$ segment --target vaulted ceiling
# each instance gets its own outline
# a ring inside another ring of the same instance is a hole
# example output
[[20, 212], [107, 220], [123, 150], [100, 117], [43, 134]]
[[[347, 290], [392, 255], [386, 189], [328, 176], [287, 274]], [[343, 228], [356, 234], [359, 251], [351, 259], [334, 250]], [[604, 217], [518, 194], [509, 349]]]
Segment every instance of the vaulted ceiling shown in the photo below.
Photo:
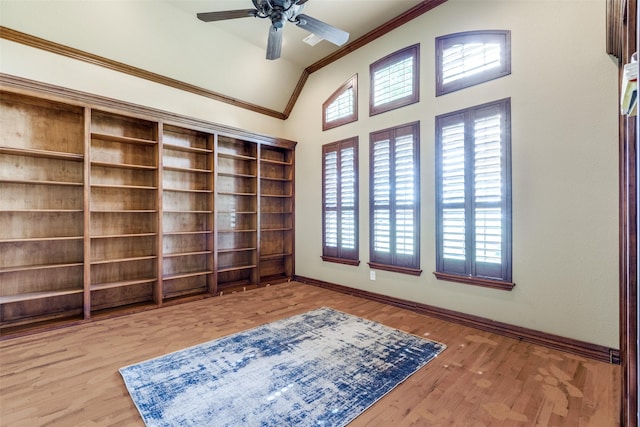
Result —
[[[85, 53], [93, 56], [90, 62], [107, 61], [112, 67], [125, 66], [122, 70], [189, 90], [280, 118], [286, 118], [307, 75], [337, 57], [384, 33], [375, 30], [386, 24], [391, 28], [414, 16], [433, 8], [446, 0], [308, 0], [303, 13], [351, 33], [347, 45], [340, 48], [326, 41], [310, 46], [302, 40], [310, 34], [290, 22], [284, 29], [281, 59], [271, 61], [264, 59], [270, 20], [251, 17], [206, 23], [197, 19], [196, 13], [254, 8], [251, 0], [169, 0], [155, 1], [121, 0], [71, 1], [55, 0], [40, 1], [2, 0], [0, 5], [0, 22], [3, 38], [43, 48], [65, 54], [65, 47], [72, 48], [76, 57]], [[49, 44], [41, 44], [43, 38]]]

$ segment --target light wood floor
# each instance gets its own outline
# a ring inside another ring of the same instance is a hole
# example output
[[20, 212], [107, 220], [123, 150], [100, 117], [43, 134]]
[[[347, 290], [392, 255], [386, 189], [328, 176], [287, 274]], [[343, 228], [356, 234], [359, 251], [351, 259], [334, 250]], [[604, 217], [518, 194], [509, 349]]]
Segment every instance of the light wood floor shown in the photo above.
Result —
[[426, 426], [618, 426], [620, 367], [590, 360], [427, 317], [406, 310], [294, 282], [84, 324], [0, 342], [0, 426], [144, 426], [117, 370], [121, 367], [319, 307], [327, 306], [444, 343], [449, 346], [443, 353], [353, 421], [350, 427], [369, 426], [391, 427]]

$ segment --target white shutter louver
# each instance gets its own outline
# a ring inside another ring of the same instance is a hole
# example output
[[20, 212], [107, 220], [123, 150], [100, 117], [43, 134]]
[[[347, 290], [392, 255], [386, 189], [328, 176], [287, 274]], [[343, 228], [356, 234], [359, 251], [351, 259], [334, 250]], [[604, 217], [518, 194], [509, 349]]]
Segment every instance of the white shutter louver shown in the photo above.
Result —
[[[414, 218], [412, 209], [415, 202], [415, 193], [414, 184], [415, 180], [414, 171], [414, 156], [413, 145], [414, 147], [413, 135], [406, 135], [396, 139], [395, 144], [395, 199], [397, 208], [395, 217], [396, 235], [396, 250], [398, 254], [409, 255], [413, 255], [415, 243], [414, 240]], [[407, 206], [411, 209], [401, 209], [402, 206]]]
[[390, 238], [391, 234], [390, 223], [391, 219], [390, 212], [390, 168], [390, 141], [386, 139], [375, 142], [373, 150], [373, 162], [372, 166], [373, 170], [373, 206], [374, 211], [373, 234], [373, 246], [375, 251], [384, 252], [388, 253], [391, 249], [391, 243]]
[[413, 57], [407, 57], [395, 63], [393, 63], [375, 72], [373, 76], [373, 106], [379, 106], [411, 95], [413, 90]]
[[325, 121], [329, 123], [344, 117], [352, 115], [354, 111], [354, 97], [353, 86], [345, 91], [326, 107], [325, 112]]
[[501, 136], [501, 118], [500, 114], [475, 119], [474, 140], [474, 156], [475, 160], [474, 175], [474, 192], [476, 207], [475, 220], [476, 262], [501, 263], [502, 231], [502, 215], [501, 208], [502, 196], [501, 149], [502, 145]]
[[444, 50], [442, 64], [442, 80], [445, 85], [454, 81], [474, 75], [493, 68], [501, 67], [501, 47], [500, 43], [467, 43], [463, 44], [456, 44]]
[[354, 249], [356, 243], [355, 216], [354, 212], [356, 201], [356, 180], [355, 157], [355, 151], [354, 147], [348, 147], [341, 150], [341, 157], [340, 161], [341, 167], [340, 193], [341, 212], [340, 226], [341, 232], [341, 240], [340, 247], [346, 249]]

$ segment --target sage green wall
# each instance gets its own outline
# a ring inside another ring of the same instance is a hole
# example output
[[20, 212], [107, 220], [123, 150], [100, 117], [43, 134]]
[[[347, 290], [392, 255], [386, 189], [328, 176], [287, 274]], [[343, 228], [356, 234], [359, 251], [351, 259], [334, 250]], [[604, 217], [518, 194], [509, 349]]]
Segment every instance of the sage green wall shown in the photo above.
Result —
[[[452, 0], [310, 76], [290, 118], [285, 123], [285, 137], [299, 141], [296, 154], [296, 274], [440, 307], [618, 349], [618, 310], [617, 67], [605, 52], [605, 0], [559, 1], [516, 0], [486, 1]], [[435, 269], [434, 168], [434, 119], [436, 115], [511, 96], [512, 117], [513, 279], [517, 286], [510, 292], [436, 280], [432, 273]], [[421, 123], [421, 277], [378, 271], [376, 281], [369, 280], [368, 193], [369, 132], [417, 120]], [[353, 136], [360, 138], [360, 267], [345, 266], [321, 261], [321, 145]], [[435, 98], [434, 39], [439, 35], [479, 29], [511, 29], [512, 43], [512, 75]], [[393, 51], [420, 42], [420, 103], [372, 117], [368, 116], [369, 64]], [[359, 75], [359, 121], [325, 132], [321, 130], [321, 104], [354, 73]]]

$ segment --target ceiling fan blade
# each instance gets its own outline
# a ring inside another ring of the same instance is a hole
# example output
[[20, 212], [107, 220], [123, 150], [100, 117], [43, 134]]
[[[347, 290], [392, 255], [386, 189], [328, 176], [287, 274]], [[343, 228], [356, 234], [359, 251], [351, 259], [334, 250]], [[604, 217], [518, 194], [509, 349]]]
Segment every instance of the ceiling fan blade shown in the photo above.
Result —
[[341, 46], [349, 39], [349, 33], [304, 14], [298, 14], [296, 20], [296, 25], [336, 45]]
[[266, 59], [270, 60], [274, 60], [280, 58], [282, 45], [282, 38], [283, 28], [277, 29], [273, 26], [271, 26], [269, 31], [268, 42], [267, 46]]
[[209, 22], [232, 19], [250, 17], [255, 17], [258, 11], [254, 9], [244, 9], [242, 10], [235, 10], [214, 12], [198, 13], [197, 18], [205, 22]]

